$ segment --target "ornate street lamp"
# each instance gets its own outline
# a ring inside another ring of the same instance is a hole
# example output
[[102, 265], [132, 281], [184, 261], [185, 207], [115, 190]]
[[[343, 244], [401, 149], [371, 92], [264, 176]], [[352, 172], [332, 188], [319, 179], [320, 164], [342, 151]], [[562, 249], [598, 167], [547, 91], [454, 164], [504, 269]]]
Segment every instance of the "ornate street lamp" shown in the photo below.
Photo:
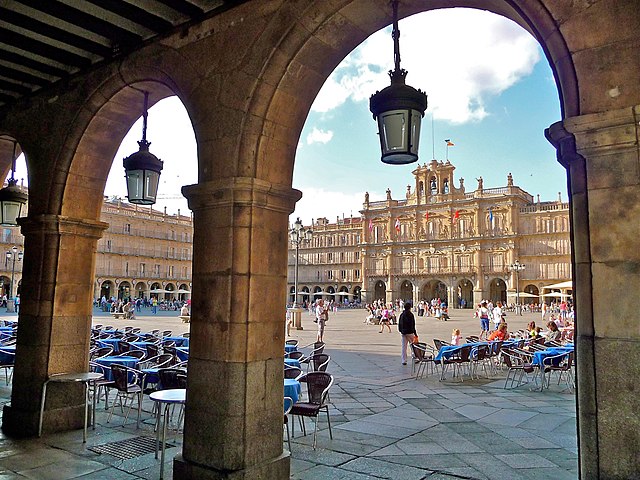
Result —
[[23, 255], [23, 251], [19, 251], [18, 247], [14, 245], [11, 249], [6, 252], [6, 256], [5, 265], [10, 261], [12, 261], [12, 267], [11, 282], [9, 288], [9, 294], [7, 302], [7, 312], [15, 312], [15, 298], [13, 294], [14, 289], [14, 285], [15, 267], [16, 261], [22, 261]]
[[7, 181], [8, 185], [0, 190], [0, 225], [5, 226], [14, 227], [18, 225], [17, 220], [20, 216], [22, 211], [22, 207], [27, 203], [28, 196], [21, 188], [17, 186], [17, 181], [14, 177], [16, 166], [16, 152], [17, 142], [13, 141], [12, 163], [11, 178]]
[[311, 241], [313, 234], [311, 228], [305, 229], [299, 217], [297, 219], [289, 233], [291, 242], [295, 245], [295, 257], [294, 280], [294, 297], [293, 308], [298, 308], [298, 303], [297, 299], [298, 295], [298, 279], [299, 257], [299, 249], [300, 245]]
[[400, 62], [398, 18], [398, 0], [392, 0], [393, 16], [393, 26], [392, 37], [394, 41], [394, 70], [389, 72], [392, 84], [371, 96], [370, 101], [370, 110], [378, 124], [378, 131], [382, 154], [381, 159], [383, 163], [400, 165], [412, 163], [418, 161], [418, 154], [421, 120], [427, 108], [427, 95], [423, 92], [405, 84], [405, 78], [408, 72], [400, 67]]
[[524, 270], [525, 270], [526, 266], [522, 264], [517, 260], [513, 263], [509, 267], [511, 271], [515, 272], [516, 276], [516, 310], [519, 315], [522, 315], [522, 310], [520, 305], [519, 290], [519, 273]]
[[144, 91], [144, 96], [143, 119], [143, 129], [142, 140], [138, 141], [139, 151], [127, 157], [123, 161], [123, 165], [125, 169], [125, 176], [127, 184], [128, 199], [130, 203], [144, 205], [153, 205], [156, 201], [160, 175], [164, 163], [149, 151], [150, 142], [146, 140], [147, 121], [148, 113], [148, 92]]

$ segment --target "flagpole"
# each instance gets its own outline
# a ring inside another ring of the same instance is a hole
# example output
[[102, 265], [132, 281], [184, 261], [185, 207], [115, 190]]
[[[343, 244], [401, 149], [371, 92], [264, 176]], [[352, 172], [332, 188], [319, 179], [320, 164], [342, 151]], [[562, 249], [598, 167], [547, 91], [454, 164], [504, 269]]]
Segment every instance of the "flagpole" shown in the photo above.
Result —
[[432, 159], [436, 160], [435, 159], [435, 142], [434, 123], [434, 116], [433, 111], [431, 115], [432, 117]]

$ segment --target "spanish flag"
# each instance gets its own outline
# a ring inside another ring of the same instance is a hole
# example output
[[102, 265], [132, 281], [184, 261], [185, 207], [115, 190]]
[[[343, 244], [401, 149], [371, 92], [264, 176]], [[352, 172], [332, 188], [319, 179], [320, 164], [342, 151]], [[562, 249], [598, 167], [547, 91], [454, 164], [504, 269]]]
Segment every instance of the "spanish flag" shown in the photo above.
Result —
[[455, 145], [456, 144], [452, 143], [450, 139], [445, 139], [446, 145], [447, 147], [451, 147]]
[[451, 222], [455, 224], [457, 220], [458, 220], [460, 215], [458, 214], [460, 213], [459, 210], [456, 210], [453, 217], [453, 222]]

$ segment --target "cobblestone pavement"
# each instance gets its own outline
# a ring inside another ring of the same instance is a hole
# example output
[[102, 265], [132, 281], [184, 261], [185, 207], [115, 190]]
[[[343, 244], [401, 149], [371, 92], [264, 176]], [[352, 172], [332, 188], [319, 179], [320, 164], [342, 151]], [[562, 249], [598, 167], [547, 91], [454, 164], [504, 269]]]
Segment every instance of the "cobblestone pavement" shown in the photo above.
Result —
[[[569, 479], [577, 479], [577, 457], [574, 395], [553, 383], [548, 391], [531, 391], [528, 384], [514, 389], [503, 389], [506, 371], [490, 378], [455, 380], [439, 381], [439, 374], [427, 375], [417, 380], [412, 377], [411, 367], [400, 364], [399, 334], [392, 325], [392, 333], [379, 334], [377, 326], [363, 324], [363, 310], [346, 310], [333, 315], [327, 325], [325, 339], [331, 359], [328, 371], [336, 377], [330, 394], [331, 402], [330, 414], [333, 436], [330, 440], [325, 414], [321, 416], [317, 450], [312, 449], [312, 422], [307, 420], [307, 436], [302, 436], [297, 420], [291, 451], [291, 478], [296, 479]], [[142, 453], [127, 459], [90, 450], [96, 446], [127, 439], [154, 436], [150, 401], [145, 400], [141, 431], [135, 429], [135, 416], [122, 426], [124, 416], [116, 409], [111, 423], [106, 422], [107, 412], [99, 407], [96, 430], [90, 430], [87, 445], [81, 444], [82, 431], [45, 435], [42, 439], [14, 440], [0, 436], [0, 479], [108, 479], [159, 478], [159, 462], [152, 453]], [[417, 329], [422, 340], [431, 341], [433, 337], [447, 339], [453, 327], [461, 328], [464, 336], [475, 332], [477, 322], [468, 311], [453, 311], [450, 322], [439, 322], [423, 317], [417, 319]], [[97, 313], [93, 323], [108, 323], [117, 326], [134, 323], [140, 327], [171, 329], [177, 334], [189, 329], [174, 316], [160, 311], [156, 317], [144, 314], [134, 321], [115, 321]], [[304, 345], [315, 340], [314, 325], [305, 313], [303, 317], [304, 330], [294, 330], [290, 334]], [[168, 441], [174, 446], [167, 450], [166, 477], [170, 478], [173, 457], [181, 450], [181, 435], [173, 430]], [[520, 328], [539, 315], [527, 314], [512, 320], [511, 331]], [[0, 381], [0, 402], [9, 402], [10, 388]]]

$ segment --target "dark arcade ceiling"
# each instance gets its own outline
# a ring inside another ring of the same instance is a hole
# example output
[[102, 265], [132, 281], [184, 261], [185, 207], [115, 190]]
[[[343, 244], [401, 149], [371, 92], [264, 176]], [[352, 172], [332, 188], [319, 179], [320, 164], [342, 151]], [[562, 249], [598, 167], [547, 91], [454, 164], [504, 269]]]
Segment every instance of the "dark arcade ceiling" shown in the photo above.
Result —
[[49, 85], [131, 52], [152, 40], [216, 15], [248, 0], [0, 0], [0, 109]]

